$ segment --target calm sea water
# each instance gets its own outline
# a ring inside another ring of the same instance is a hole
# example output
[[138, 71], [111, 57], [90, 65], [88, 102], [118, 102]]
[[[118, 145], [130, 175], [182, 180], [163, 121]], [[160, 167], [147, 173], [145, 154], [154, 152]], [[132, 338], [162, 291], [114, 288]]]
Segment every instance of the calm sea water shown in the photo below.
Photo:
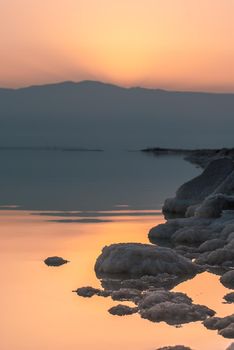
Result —
[[[0, 152], [1, 162], [0, 182], [1, 186], [0, 237], [1, 241], [0, 250], [1, 257], [0, 272], [2, 284], [0, 291], [1, 318], [0, 323], [0, 350], [40, 350], [44, 349], [59, 350], [111, 350], [151, 350], [167, 345], [183, 344], [198, 350], [223, 350], [231, 343], [217, 334], [216, 331], [209, 331], [199, 322], [191, 323], [179, 328], [169, 326], [164, 323], [155, 324], [136, 315], [121, 317], [113, 316], [108, 313], [108, 309], [115, 304], [110, 298], [103, 298], [82, 299], [71, 291], [82, 286], [89, 285], [100, 287], [100, 281], [96, 278], [93, 268], [95, 261], [103, 246], [116, 242], [137, 242], [148, 243], [147, 235], [149, 228], [165, 221], [160, 212], [161, 205], [165, 197], [173, 195], [178, 185], [198, 174], [198, 170], [178, 157], [153, 158], [137, 152], [64, 153], [56, 152]], [[176, 287], [176, 291], [183, 291], [193, 298], [194, 302], [204, 304], [216, 310], [218, 315], [223, 316], [232, 313], [230, 305], [222, 304], [222, 298], [228, 292], [219, 282], [219, 276], [204, 273]], [[59, 268], [49, 268], [43, 262], [44, 258], [58, 254], [71, 262]]]
[[139, 152], [114, 151], [94, 152], [71, 152], [49, 151], [1, 151], [0, 153], [1, 170], [0, 175], [0, 205], [17, 205], [24, 209], [47, 210], [112, 210], [119, 206], [128, 206], [133, 209], [160, 209], [165, 198], [173, 195], [178, 186], [200, 172], [196, 168], [179, 157], [161, 157], [155, 158]]

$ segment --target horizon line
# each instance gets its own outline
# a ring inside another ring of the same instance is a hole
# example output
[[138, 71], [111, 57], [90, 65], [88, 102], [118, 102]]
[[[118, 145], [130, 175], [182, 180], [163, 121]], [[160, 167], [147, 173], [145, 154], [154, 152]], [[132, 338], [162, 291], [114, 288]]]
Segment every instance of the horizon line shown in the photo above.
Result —
[[60, 85], [65, 84], [71, 84], [78, 85], [84, 83], [96, 83], [102, 85], [110, 86], [126, 90], [137, 89], [152, 91], [171, 92], [179, 93], [212, 94], [234, 95], [234, 91], [224, 91], [202, 90], [192, 90], [188, 89], [186, 90], [172, 89], [156, 87], [151, 87], [136, 85], [129, 86], [125, 86], [115, 83], [107, 82], [99, 80], [85, 79], [83, 80], [76, 81], [72, 80], [63, 80], [55, 82], [51, 82], [39, 84], [35, 84], [22, 86], [18, 87], [8, 87], [0, 86], [0, 90], [8, 90], [15, 91], [33, 88], [38, 88], [43, 87]]

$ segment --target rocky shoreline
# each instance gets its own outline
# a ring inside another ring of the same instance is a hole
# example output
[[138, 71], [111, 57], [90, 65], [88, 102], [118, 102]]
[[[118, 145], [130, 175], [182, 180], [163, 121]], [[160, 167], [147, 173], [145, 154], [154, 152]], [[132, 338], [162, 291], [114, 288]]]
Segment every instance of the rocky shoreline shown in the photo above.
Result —
[[180, 155], [184, 156], [184, 159], [202, 168], [205, 168], [208, 164], [214, 160], [219, 159], [225, 157], [234, 160], [234, 148], [209, 149], [184, 149], [164, 148], [157, 147], [153, 148], [149, 148], [143, 149], [140, 151], [142, 152], [156, 156]]
[[[177, 190], [175, 198], [167, 199], [164, 204], [163, 211], [167, 219], [166, 223], [153, 227], [149, 232], [149, 239], [152, 244], [126, 243], [113, 244], [104, 248], [101, 254], [96, 261], [95, 270], [97, 276], [101, 281], [103, 289], [95, 289], [91, 287], [77, 288], [76, 293], [81, 296], [88, 297], [95, 295], [110, 297], [116, 301], [131, 301], [136, 305], [132, 307], [122, 304], [117, 305], [108, 310], [111, 314], [121, 316], [137, 313], [143, 318], [155, 322], [163, 321], [170, 325], [180, 325], [191, 322], [200, 321], [208, 329], [217, 330], [219, 335], [229, 339], [234, 339], [234, 314], [221, 318], [215, 316], [215, 310], [211, 310], [207, 306], [194, 304], [191, 298], [185, 294], [173, 292], [172, 289], [183, 281], [190, 279], [200, 273], [206, 271], [220, 275], [220, 283], [230, 290], [234, 289], [234, 159], [234, 149], [228, 151], [228, 156], [217, 156], [224, 153], [223, 149], [208, 156], [208, 152], [196, 151], [186, 154], [187, 160], [188, 157], [201, 166], [208, 164], [202, 174], [186, 183]], [[234, 298], [232, 292], [223, 297], [229, 304], [233, 303]], [[168, 154], [173, 154], [167, 150]]]

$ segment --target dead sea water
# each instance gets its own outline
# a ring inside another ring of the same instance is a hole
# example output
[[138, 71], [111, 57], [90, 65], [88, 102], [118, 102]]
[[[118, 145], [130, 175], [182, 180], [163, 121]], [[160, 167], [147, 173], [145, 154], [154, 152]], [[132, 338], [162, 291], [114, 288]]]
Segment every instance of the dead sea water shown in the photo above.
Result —
[[[198, 350], [215, 350], [226, 349], [231, 341], [218, 335], [216, 331], [209, 331], [199, 322], [187, 324], [180, 328], [173, 327], [163, 323], [153, 323], [136, 315], [120, 317], [110, 315], [107, 310], [115, 304], [110, 298], [100, 298], [82, 299], [71, 291], [85, 284], [100, 288], [100, 281], [96, 278], [93, 267], [103, 246], [119, 242], [137, 242], [148, 243], [147, 233], [151, 227], [165, 221], [159, 210], [164, 199], [173, 195], [178, 186], [199, 173], [197, 169], [179, 157], [154, 158], [135, 152], [79, 152], [1, 151], [0, 155], [2, 167], [0, 176], [1, 192], [0, 230], [1, 242], [0, 248], [2, 263], [0, 268], [2, 280], [1, 297], [1, 331], [0, 350], [83, 349], [107, 349], [146, 350], [168, 345], [183, 344]], [[194, 302], [206, 305], [217, 312], [218, 317], [233, 313], [233, 306], [223, 303], [222, 297], [229, 291], [219, 283], [219, 276], [207, 273], [203, 273], [190, 280], [180, 284], [174, 290], [183, 292], [193, 298]], [[42, 262], [47, 256], [59, 255], [71, 262], [57, 268], [47, 266]]]

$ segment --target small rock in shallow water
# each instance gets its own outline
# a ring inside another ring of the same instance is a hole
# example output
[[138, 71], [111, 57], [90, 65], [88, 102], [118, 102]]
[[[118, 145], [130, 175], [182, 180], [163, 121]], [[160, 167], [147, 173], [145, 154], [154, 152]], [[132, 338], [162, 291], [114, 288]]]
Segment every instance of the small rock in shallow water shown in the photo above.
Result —
[[213, 330], [217, 330], [219, 331], [218, 333], [224, 337], [227, 338], [234, 338], [234, 314], [232, 314], [232, 315], [221, 318], [219, 317], [212, 317], [208, 319], [206, 319], [203, 323], [206, 328]]
[[111, 294], [112, 299], [118, 301], [132, 301], [137, 303], [141, 298], [141, 293], [140, 291], [136, 289], [126, 288], [122, 288], [116, 291], [113, 291]]
[[166, 273], [170, 275], [181, 276], [195, 275], [199, 272], [201, 272], [201, 268], [194, 264], [188, 259], [178, 254], [173, 250], [169, 248], [159, 247], [150, 244], [130, 243], [121, 243], [119, 244], [114, 244], [104, 247], [101, 254], [98, 258], [95, 265], [95, 271], [98, 276], [113, 275], [135, 276], [140, 277], [145, 275], [156, 276], [163, 273]]
[[160, 348], [156, 350], [191, 350], [190, 348], [182, 345], [178, 345], [174, 346], [168, 346], [161, 348]]
[[227, 303], [234, 303], [234, 292], [232, 292], [224, 296], [224, 300], [225, 299]]
[[202, 320], [206, 319], [207, 317], [214, 316], [215, 312], [205, 306], [193, 304], [191, 299], [186, 294], [177, 292], [170, 292], [162, 289], [160, 290], [149, 291], [144, 294], [138, 306], [141, 317], [149, 320], [153, 322], [159, 322], [163, 321], [170, 325], [180, 325], [186, 323]]
[[121, 316], [130, 315], [136, 313], [138, 309], [137, 307], [131, 307], [124, 305], [119, 304], [119, 305], [113, 307], [108, 310], [109, 313], [113, 315]]
[[214, 316], [214, 311], [205, 306], [201, 305], [190, 304], [184, 303], [175, 303], [167, 301], [155, 305], [148, 309], [143, 310], [141, 313], [141, 317], [149, 320], [153, 322], [161, 322], [163, 321], [170, 325], [179, 325], [183, 324], [197, 321], [201, 321], [205, 319], [210, 316]]
[[69, 262], [68, 260], [64, 260], [63, 258], [56, 256], [52, 256], [54, 257], [48, 257], [48, 258], [44, 260], [44, 263], [48, 266], [53, 266], [55, 267], [60, 266]]
[[76, 291], [77, 295], [87, 298], [89, 298], [95, 295], [100, 296], [106, 297], [110, 295], [111, 294], [107, 291], [102, 290], [98, 289], [88, 286], [89, 287], [84, 287], [78, 288], [78, 289], [74, 291], [75, 293]]
[[220, 278], [220, 282], [226, 287], [230, 289], [234, 289], [234, 270], [232, 270], [227, 272]]
[[226, 338], [233, 339], [234, 337], [234, 323], [231, 323], [230, 325], [223, 329], [219, 331], [219, 334]]

